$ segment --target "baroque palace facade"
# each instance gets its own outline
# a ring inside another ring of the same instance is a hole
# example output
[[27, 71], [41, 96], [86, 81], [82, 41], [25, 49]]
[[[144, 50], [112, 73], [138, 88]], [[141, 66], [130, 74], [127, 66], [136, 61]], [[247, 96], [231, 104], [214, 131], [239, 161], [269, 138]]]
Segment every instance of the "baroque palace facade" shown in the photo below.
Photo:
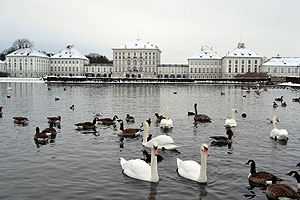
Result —
[[136, 39], [121, 46], [112, 49], [113, 53], [113, 64], [91, 64], [88, 59], [75, 48], [74, 45], [70, 45], [51, 56], [49, 56], [31, 47], [29, 48], [24, 47], [7, 55], [4, 63], [0, 61], [0, 72], [7, 72], [10, 77], [39, 77], [52, 75], [57, 76], [71, 76], [104, 77], [129, 78], [175, 78], [208, 79], [233, 78], [238, 74], [243, 74], [249, 72], [266, 72], [272, 76], [300, 76], [300, 58], [285, 58], [275, 57], [270, 59], [265, 63], [263, 63], [263, 58], [246, 47], [244, 43], [239, 43], [235, 49], [223, 57], [218, 56], [216, 52], [214, 52], [212, 47], [204, 46], [191, 57], [187, 59], [187, 64], [161, 64], [161, 51], [158, 46], [144, 41], [140, 39]]

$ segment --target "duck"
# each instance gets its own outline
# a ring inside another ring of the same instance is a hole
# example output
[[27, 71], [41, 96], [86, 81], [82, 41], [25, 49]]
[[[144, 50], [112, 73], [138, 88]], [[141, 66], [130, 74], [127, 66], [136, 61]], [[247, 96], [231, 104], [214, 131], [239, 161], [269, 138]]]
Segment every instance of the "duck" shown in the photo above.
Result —
[[45, 133], [46, 135], [52, 139], [55, 139], [57, 134], [57, 132], [53, 127], [53, 123], [50, 123], [49, 128], [45, 128], [41, 133]]
[[61, 116], [57, 116], [59, 117], [47, 117], [48, 121], [48, 123], [53, 123], [55, 125], [56, 124], [60, 124], [61, 120]]
[[146, 121], [150, 127], [151, 123], [151, 119], [150, 118], [147, 120]]
[[54, 100], [56, 101], [60, 100], [59, 97], [55, 97]]
[[284, 198], [295, 199], [299, 199], [300, 197], [300, 196], [293, 188], [288, 185], [284, 184], [277, 184], [278, 179], [274, 176], [270, 179], [272, 180], [272, 184], [266, 189], [266, 194], [269, 199], [277, 199]]
[[27, 119], [29, 118], [23, 117], [13, 117], [15, 125], [16, 124], [18, 124], [27, 125], [29, 120]]
[[225, 95], [225, 93], [223, 92], [221, 92], [221, 96]]
[[[150, 154], [145, 150], [143, 150], [144, 159], [143, 160], [147, 163], [151, 163], [151, 154]], [[162, 161], [164, 159], [161, 155], [157, 154], [157, 161], [158, 163]]]
[[196, 114], [195, 113], [191, 111], [188, 111], [188, 116], [192, 116]]
[[116, 123], [116, 119], [118, 119], [118, 116], [117, 115], [113, 115], [115, 116], [111, 119], [112, 118], [100, 118], [99, 120], [102, 124], [103, 125], [115, 125]]
[[279, 178], [273, 174], [266, 172], [256, 172], [256, 164], [254, 160], [248, 160], [248, 162], [244, 164], [250, 165], [250, 174], [248, 176], [249, 181], [256, 184], [263, 185], [270, 184], [271, 182], [272, 177], [276, 177], [276, 178], [281, 181], [283, 180]]
[[298, 186], [297, 185], [299, 191], [300, 189], [300, 176], [298, 172], [296, 171], [290, 171], [287, 175], [291, 176], [296, 178]]
[[155, 141], [157, 142], [159, 146], [158, 148], [162, 150], [174, 150], [178, 148], [179, 147], [175, 145], [173, 140], [170, 136], [164, 135], [160, 135], [150, 139], [151, 140], [147, 141], [148, 135], [148, 130], [149, 126], [147, 122], [145, 121], [143, 122], [144, 130], [142, 145], [146, 147], [151, 148], [152, 143]]
[[279, 105], [275, 102], [273, 102], [273, 108], [279, 107], [277, 106]]
[[292, 101], [295, 102], [300, 102], [300, 97], [296, 98], [293, 98]]
[[195, 103], [194, 106], [195, 112], [194, 121], [197, 122], [211, 122], [211, 118], [205, 114], [198, 114], [197, 109], [197, 103]]
[[69, 109], [74, 110], [74, 104], [69, 107], [71, 108]]
[[36, 143], [47, 142], [49, 137], [48, 136], [45, 132], [40, 132], [40, 131], [39, 127], [36, 127], [36, 132], [34, 136], [34, 140]]
[[207, 156], [209, 156], [208, 147], [208, 145], [206, 144], [202, 144], [200, 148], [201, 161], [201, 165], [199, 165], [199, 163], [195, 161], [191, 160], [182, 161], [181, 159], [177, 158], [177, 171], [179, 175], [185, 178], [201, 183], [206, 183], [207, 181], [207, 176], [206, 172], [207, 164]]
[[2, 112], [3, 108], [4, 107], [0, 107], [0, 115], [4, 114], [3, 113], [3, 110]]
[[153, 182], [159, 182], [159, 179], [157, 167], [157, 161], [158, 149], [159, 147], [158, 142], [154, 141], [151, 145], [151, 165], [147, 164], [144, 160], [138, 159], [134, 159], [128, 160], [128, 161], [121, 157], [120, 160], [121, 167], [124, 174], [132, 178], [144, 181]]
[[83, 129], [81, 130], [88, 130], [93, 129], [91, 130], [96, 130], [97, 126], [96, 121], [97, 123], [98, 117], [94, 117], [93, 121], [91, 122], [87, 122], [77, 123], [74, 125], [78, 127], [76, 128], [79, 130]]
[[300, 167], [300, 161], [296, 166]]
[[162, 119], [165, 119], [165, 117], [161, 115], [160, 115], [157, 113], [155, 113], [156, 119], [157, 117], [156, 122], [159, 123], [160, 123]]
[[246, 113], [242, 113], [241, 116], [242, 118], [246, 118], [247, 116], [247, 114]]
[[118, 135], [118, 136], [123, 137], [136, 137], [140, 135], [141, 129], [139, 128], [130, 128], [124, 129], [124, 125], [123, 120], [118, 120], [120, 123], [120, 129]]
[[135, 118], [132, 116], [128, 114], [127, 114], [125, 119], [128, 124], [129, 122], [134, 123], [135, 122]]
[[285, 129], [277, 129], [276, 126], [276, 121], [279, 122], [278, 116], [275, 115], [273, 118], [273, 129], [270, 134], [270, 136], [272, 139], [279, 140], [287, 140], [289, 139], [288, 135], [288, 131]]
[[234, 113], [238, 113], [239, 112], [235, 109], [232, 109], [232, 119], [226, 119], [225, 122], [225, 127], [228, 128], [234, 127], [238, 125], [237, 124], [235, 118]]
[[281, 106], [284, 107], [288, 106], [287, 105], [285, 101], [283, 101], [282, 103], [281, 101]]
[[225, 145], [232, 144], [232, 139], [233, 133], [231, 129], [227, 129], [226, 133], [228, 136], [229, 137], [223, 136], [211, 136], [210, 138], [214, 139], [213, 140], [211, 144], [214, 145]]
[[275, 101], [281, 101], [282, 103], [283, 99], [283, 96], [279, 97], [281, 98], [275, 98]]
[[173, 123], [172, 119], [169, 119], [168, 116], [168, 105], [166, 108], [166, 118], [161, 120], [160, 123], [160, 127], [163, 129], [169, 129], [173, 128]]

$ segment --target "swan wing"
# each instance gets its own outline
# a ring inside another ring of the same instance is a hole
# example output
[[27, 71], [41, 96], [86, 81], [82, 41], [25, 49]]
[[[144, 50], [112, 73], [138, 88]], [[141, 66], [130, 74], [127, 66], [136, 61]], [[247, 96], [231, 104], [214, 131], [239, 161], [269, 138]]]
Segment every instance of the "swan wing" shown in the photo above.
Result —
[[198, 179], [200, 172], [201, 167], [200, 164], [195, 161], [191, 160], [183, 161], [178, 158], [177, 159], [177, 163], [178, 171], [179, 175], [188, 179], [194, 180], [196, 181]]
[[233, 119], [226, 119], [225, 122], [225, 127], [233, 127], [237, 126], [236, 121]]
[[146, 143], [143, 143], [143, 145], [149, 148], [151, 148], [152, 142], [156, 141], [158, 144], [158, 148], [161, 149], [173, 150], [179, 147], [175, 145], [174, 146], [174, 142], [173, 139], [169, 136], [165, 135], [161, 135], [156, 137], [155, 137], [151, 139], [151, 140]]
[[163, 119], [162, 119], [160, 123], [160, 127], [165, 128], [172, 128], [173, 127], [173, 123], [172, 119], [167, 119], [169, 120]]
[[280, 129], [282, 130], [277, 129], [273, 129], [270, 134], [270, 137], [274, 139], [276, 138], [280, 140], [284, 140], [288, 139], [288, 131], [285, 129]]
[[120, 158], [120, 163], [123, 170], [123, 173], [132, 178], [133, 178], [146, 181], [150, 181], [151, 177], [151, 167], [144, 161], [140, 159], [134, 159], [126, 161], [124, 158]]

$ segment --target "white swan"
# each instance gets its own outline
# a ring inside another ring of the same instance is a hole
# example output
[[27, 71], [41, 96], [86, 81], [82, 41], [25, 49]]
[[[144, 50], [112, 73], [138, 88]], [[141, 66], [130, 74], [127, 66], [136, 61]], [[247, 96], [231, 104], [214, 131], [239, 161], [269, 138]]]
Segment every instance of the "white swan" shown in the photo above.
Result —
[[173, 123], [172, 119], [169, 119], [168, 116], [168, 107], [166, 107], [166, 119], [162, 119], [160, 123], [160, 127], [164, 129], [169, 129], [173, 128]]
[[139, 159], [135, 159], [126, 161], [125, 159], [121, 157], [120, 159], [120, 163], [123, 170], [123, 173], [132, 178], [138, 179], [140, 180], [154, 182], [158, 182], [159, 178], [157, 168], [157, 154], [158, 146], [157, 142], [154, 141], [152, 144], [151, 159], [151, 166], [150, 166], [143, 160]]
[[177, 159], [177, 165], [178, 169], [177, 170], [179, 175], [185, 178], [196, 181], [196, 182], [205, 183], [207, 182], [206, 168], [207, 162], [207, 156], [209, 155], [208, 150], [208, 145], [206, 144], [202, 144], [200, 148], [201, 160], [201, 165], [200, 165], [195, 161], [191, 160], [183, 161], [178, 158]]
[[229, 128], [237, 126], [237, 124], [235, 118], [234, 113], [238, 113], [236, 109], [232, 109], [232, 119], [226, 119], [225, 122], [225, 127]]
[[280, 129], [280, 130], [276, 128], [276, 121], [280, 121], [278, 120], [278, 116], [275, 115], [273, 118], [273, 129], [270, 134], [270, 137], [276, 140], [278, 139], [279, 140], [288, 140], [288, 131], [285, 129]]
[[173, 140], [170, 136], [164, 135], [160, 135], [151, 139], [150, 141], [147, 141], [148, 133], [148, 128], [149, 126], [147, 122], [145, 121], [143, 122], [144, 128], [144, 132], [142, 145], [146, 147], [151, 148], [152, 144], [154, 141], [158, 143], [158, 148], [161, 149], [169, 150], [173, 150], [177, 148], [179, 147], [175, 145]]

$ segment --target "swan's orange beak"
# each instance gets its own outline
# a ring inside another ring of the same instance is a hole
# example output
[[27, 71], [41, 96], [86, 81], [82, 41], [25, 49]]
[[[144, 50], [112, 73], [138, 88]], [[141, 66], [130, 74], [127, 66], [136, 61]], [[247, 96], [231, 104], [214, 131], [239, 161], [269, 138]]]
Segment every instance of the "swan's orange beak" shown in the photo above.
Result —
[[154, 146], [154, 153], [156, 157], [158, 154], [158, 148]]
[[208, 157], [209, 155], [208, 149], [206, 149], [205, 147], [205, 152]]

